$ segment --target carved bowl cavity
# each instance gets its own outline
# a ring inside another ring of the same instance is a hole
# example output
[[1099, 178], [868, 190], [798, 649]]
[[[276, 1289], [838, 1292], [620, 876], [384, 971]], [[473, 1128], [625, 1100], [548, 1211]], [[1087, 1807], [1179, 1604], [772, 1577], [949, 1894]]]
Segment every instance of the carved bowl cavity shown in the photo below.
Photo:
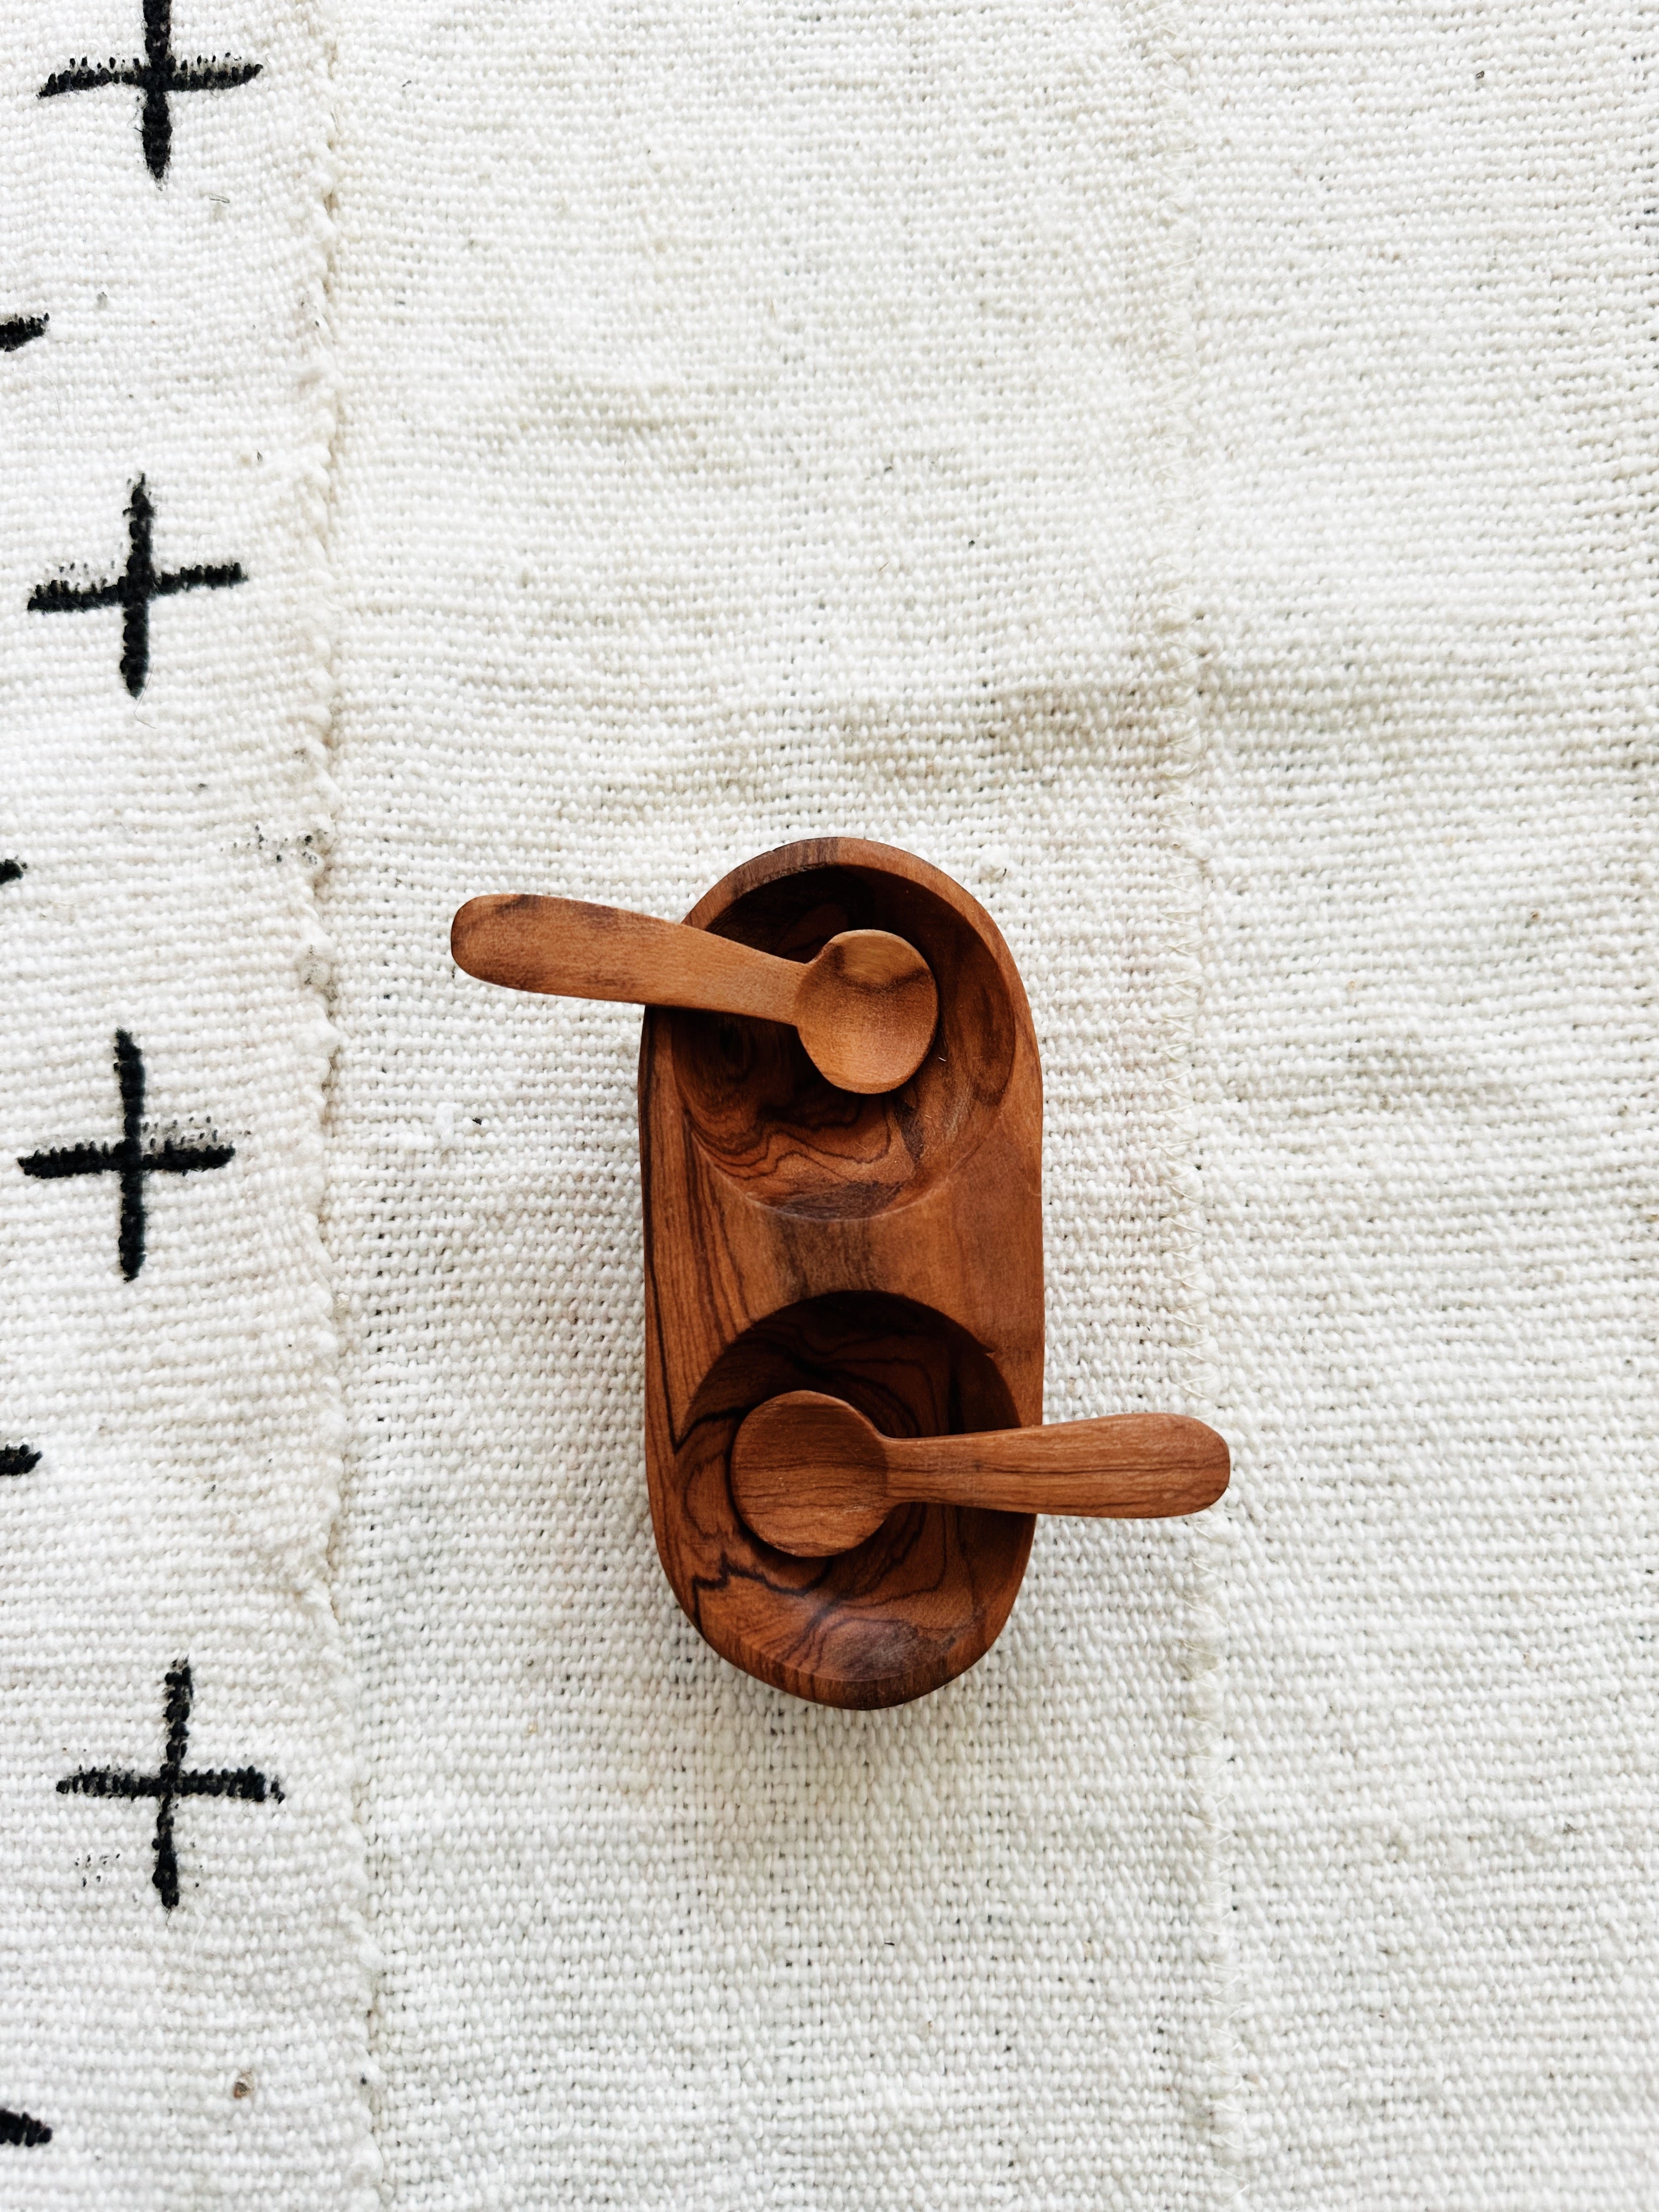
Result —
[[939, 1686], [975, 1662], [999, 1633], [1020, 1585], [1035, 1526], [1030, 1516], [933, 1505], [901, 1505], [857, 1548], [829, 1559], [799, 1559], [769, 1547], [743, 1522], [731, 1492], [730, 1453], [738, 1426], [755, 1406], [791, 1389], [816, 1389], [846, 1400], [889, 1435], [944, 1434], [1017, 1425], [1018, 1417], [1007, 1386], [988, 1354], [959, 1326], [925, 1307], [887, 1294], [843, 1292], [804, 1301], [754, 1324], [723, 1352], [696, 1394], [685, 1435], [677, 1439], [671, 1481], [679, 1496], [672, 1549], [683, 1574], [672, 1574], [683, 1603], [703, 1636], [728, 1658], [781, 1687], [848, 1707], [876, 1707], [902, 1701]]
[[869, 1097], [836, 1089], [812, 1064], [793, 1029], [757, 1020], [684, 1010], [667, 1016], [673, 1071], [696, 1143], [713, 1168], [757, 1200], [785, 1212], [817, 1219], [866, 1216], [915, 1200], [968, 1157], [992, 1121], [1009, 1080], [1018, 1028], [1007, 988], [991, 948], [965, 918], [928, 887], [871, 867], [831, 866], [793, 872], [745, 892], [707, 924], [714, 932], [803, 963], [843, 930], [889, 930], [916, 945], [934, 973], [940, 1012], [933, 1042], [915, 1075], [897, 1091]]

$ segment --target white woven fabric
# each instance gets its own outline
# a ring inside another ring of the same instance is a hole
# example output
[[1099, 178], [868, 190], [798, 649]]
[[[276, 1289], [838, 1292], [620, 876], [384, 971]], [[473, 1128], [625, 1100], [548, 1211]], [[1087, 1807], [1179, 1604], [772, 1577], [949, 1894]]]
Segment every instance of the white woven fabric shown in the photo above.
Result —
[[1187, 386], [1184, 74], [1166, 10], [873, 9], [815, 20], [764, 7], [586, 15], [545, 7], [430, 26], [392, 6], [361, 12], [342, 52], [337, 320], [346, 413], [338, 461], [342, 835], [325, 899], [342, 963], [328, 1240], [339, 1266], [354, 1432], [340, 1601], [362, 1674], [386, 2174], [396, 2203], [781, 2207], [1205, 2202], [1206, 2024], [1185, 1661], [1188, 1528], [1048, 1527], [1009, 1630], [978, 1671], [903, 1711], [843, 1715], [767, 1690], [714, 1657], [678, 1611], [654, 1555], [643, 1472], [635, 1014], [493, 992], [449, 968], [448, 916], [473, 891], [541, 887], [677, 915], [733, 863], [795, 835], [850, 830], [922, 851], [986, 898], [1030, 985], [1048, 1073], [1051, 1410], [1180, 1403], [1190, 1394], [1179, 1113], [1190, 1040], [1193, 861], [1181, 848], [1177, 792], [1190, 716], [1175, 508]]
[[[1656, 2187], [1651, 1015], [1653, 114], [1634, 0], [1525, 0], [1503, 12], [1111, 0], [1086, 4], [425, 8], [179, 0], [178, 52], [258, 60], [252, 82], [177, 97], [166, 178], [149, 174], [133, 88], [36, 94], [70, 61], [138, 52], [139, 0], [76, 0], [72, 26], [16, 9], [0, 48], [0, 318], [50, 313], [46, 334], [0, 356], [0, 839], [5, 1075], [0, 1091], [0, 1443], [40, 1456], [0, 1485], [8, 1736], [0, 1755], [0, 2112], [34, 2116], [49, 2142], [0, 2121], [0, 2205], [321, 2207], [482, 2208], [1115, 2208], [1639, 2212]], [[633, 1015], [490, 991], [450, 968], [448, 916], [473, 891], [545, 888], [675, 915], [747, 854], [831, 830], [890, 839], [951, 870], [1000, 922], [1028, 983], [1045, 1060], [1050, 1418], [1152, 1404], [1205, 1414], [1235, 1443], [1235, 1490], [1199, 1524], [1046, 1524], [1009, 1628], [979, 1668], [916, 1706], [858, 1716], [804, 1705], [731, 1670], [681, 1618], [656, 1561], [645, 1500]], [[150, 1176], [143, 1267], [123, 1279], [113, 1173], [49, 1177], [7, 1164], [119, 1136], [116, 1031], [143, 1053], [150, 1139], [234, 1146], [226, 1165]], [[143, 690], [124, 684], [119, 611], [29, 611], [37, 586], [112, 576], [142, 473], [161, 567], [239, 562], [246, 578], [158, 599]], [[177, 1904], [157, 1893], [154, 1801], [59, 1792], [77, 1770], [160, 1771], [167, 1674], [191, 1667], [189, 1763], [283, 1786], [179, 1800]]]
[[[362, 1850], [325, 1554], [337, 1502], [342, 1425], [319, 1214], [328, 1028], [319, 990], [313, 884], [328, 830], [323, 498], [332, 405], [320, 344], [328, 192], [326, 53], [309, 9], [257, 1], [179, 11], [179, 56], [228, 52], [263, 64], [245, 86], [178, 96], [164, 177], [146, 167], [137, 91], [118, 86], [39, 99], [37, 88], [68, 63], [143, 52], [135, 4], [6, 9], [0, 42], [0, 316], [46, 320], [44, 334], [0, 356], [0, 854], [23, 869], [1, 884], [0, 1442], [34, 1463], [1, 1478], [0, 2108], [0, 2203], [155, 2212], [241, 2200], [306, 2212], [362, 2194], [374, 2163], [366, 2105]], [[143, 1264], [127, 1279], [119, 1267], [116, 1172], [40, 1179], [16, 1162], [122, 1137], [116, 1033], [143, 1058], [146, 1148], [216, 1139], [234, 1152], [225, 1166], [148, 1175]], [[39, 586], [106, 581], [124, 569], [133, 484], [143, 478], [159, 570], [239, 563], [246, 580], [158, 598], [141, 688], [124, 682], [122, 611], [30, 611]], [[175, 1808], [176, 1905], [157, 1893], [156, 1800], [60, 1794], [56, 1784], [83, 1769], [157, 1776], [167, 1748], [167, 1677], [184, 1662], [192, 1678], [184, 1768], [264, 1776], [264, 1800], [185, 1795]]]
[[1231, 1512], [1203, 1535], [1219, 1639], [1223, 1854], [1239, 2046], [1234, 2142], [1251, 2203], [1277, 2208], [1650, 2206], [1659, 2188], [1653, 1892], [1656, 1524], [1653, 1369], [1653, 670], [1652, 109], [1632, 11], [1535, 3], [1490, 13], [1197, 10], [1205, 64], [1202, 431], [1196, 468], [1206, 916], [1199, 1100], [1211, 1355], [1220, 1420], [1243, 1447]]

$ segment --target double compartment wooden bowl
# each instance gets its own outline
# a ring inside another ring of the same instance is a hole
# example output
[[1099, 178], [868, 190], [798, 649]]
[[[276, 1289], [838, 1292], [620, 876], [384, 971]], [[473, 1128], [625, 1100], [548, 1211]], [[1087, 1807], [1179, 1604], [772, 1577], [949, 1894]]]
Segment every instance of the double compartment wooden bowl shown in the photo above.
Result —
[[980, 904], [939, 870], [893, 847], [836, 837], [792, 844], [745, 863], [711, 890], [686, 918], [691, 925], [802, 962], [847, 928], [887, 929], [921, 951], [939, 986], [939, 1025], [921, 1067], [899, 1091], [869, 1097], [835, 1089], [812, 1065], [793, 1028], [735, 1016], [657, 1007], [645, 1012], [639, 1079], [647, 1300], [647, 1460], [655, 1538], [668, 1579], [689, 1618], [720, 1655], [757, 1677], [809, 1699], [854, 1709], [894, 1705], [934, 1690], [978, 1661], [1000, 1633], [1022, 1582], [1035, 1522], [1030, 1515], [936, 1505], [902, 1505], [857, 1549], [828, 1559], [798, 1559], [767, 1546], [744, 1524], [731, 1494], [730, 1448], [744, 1415], [769, 1397], [805, 1388], [845, 1398], [888, 1435], [941, 1435], [1040, 1423], [1043, 1365], [1040, 1066], [1028, 1005], [1006, 945]]

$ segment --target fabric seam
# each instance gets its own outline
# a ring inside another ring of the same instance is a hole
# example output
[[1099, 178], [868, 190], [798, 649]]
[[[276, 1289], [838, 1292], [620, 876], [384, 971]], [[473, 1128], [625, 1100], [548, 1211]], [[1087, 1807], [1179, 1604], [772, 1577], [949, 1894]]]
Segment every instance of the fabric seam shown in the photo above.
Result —
[[[1166, 1251], [1183, 1325], [1180, 1379], [1188, 1409], [1227, 1431], [1215, 1352], [1208, 1268], [1203, 1112], [1199, 1070], [1212, 885], [1206, 827], [1215, 764], [1203, 698], [1197, 586], [1203, 305], [1196, 221], [1201, 69], [1183, 6], [1172, 4], [1159, 13], [1172, 89], [1171, 353], [1180, 364], [1182, 390], [1167, 427], [1173, 477], [1168, 507], [1170, 561], [1158, 592], [1165, 629], [1164, 673], [1170, 704], [1165, 786], [1168, 830], [1187, 865], [1172, 933], [1171, 981], [1178, 1000], [1170, 1017], [1170, 1154], [1162, 1165], [1170, 1195]], [[1192, 1906], [1205, 2021], [1204, 2046], [1194, 2055], [1189, 2091], [1212, 2165], [1209, 2187], [1218, 2209], [1243, 2203], [1243, 2056], [1237, 2029], [1239, 1959], [1231, 1924], [1231, 1814], [1224, 1711], [1230, 1502], [1225, 1498], [1192, 1523], [1183, 1627], [1188, 1681], [1189, 1813], [1197, 1869]]]
[[306, 1595], [323, 1635], [341, 1735], [340, 1761], [349, 1780], [349, 1823], [355, 1848], [350, 1893], [339, 1905], [343, 1929], [356, 1957], [357, 1980], [350, 2041], [360, 2122], [345, 2169], [348, 2212], [376, 2212], [383, 2165], [375, 2127], [371, 2028], [377, 1958], [368, 1926], [368, 1856], [359, 1768], [360, 1700], [337, 1602], [338, 1549], [343, 1510], [348, 1426], [342, 1375], [342, 1343], [333, 1288], [334, 1260], [324, 1231], [335, 1064], [340, 1038], [334, 1019], [334, 950], [321, 921], [320, 891], [337, 830], [339, 793], [331, 773], [331, 744], [337, 690], [337, 595], [334, 568], [340, 392], [331, 319], [336, 251], [337, 24], [325, 4], [313, 10], [322, 110], [321, 128], [307, 182], [307, 266], [302, 283], [303, 313], [312, 335], [299, 377], [301, 402], [309, 401], [310, 425], [301, 492], [310, 577], [311, 696], [301, 708], [308, 732], [305, 745], [318, 803], [317, 838], [322, 862], [308, 889], [309, 921], [300, 957], [301, 981], [317, 1006], [316, 1158], [311, 1223], [317, 1279], [328, 1316], [321, 1387], [329, 1402], [331, 1500], [321, 1583]]

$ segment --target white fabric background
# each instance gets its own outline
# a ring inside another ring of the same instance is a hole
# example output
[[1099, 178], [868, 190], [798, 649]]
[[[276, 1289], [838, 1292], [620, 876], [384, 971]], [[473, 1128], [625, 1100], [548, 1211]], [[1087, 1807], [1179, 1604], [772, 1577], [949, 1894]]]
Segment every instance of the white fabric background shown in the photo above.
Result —
[[1167, 12], [873, 11], [813, 21], [767, 8], [419, 16], [366, 13], [342, 51], [338, 262], [341, 836], [324, 904], [341, 952], [328, 1237], [339, 1270], [354, 1432], [339, 1595], [361, 1677], [374, 1929], [386, 1959], [374, 2027], [389, 2185], [398, 2203], [791, 2206], [1201, 2201], [1209, 2189], [1207, 2014], [1187, 1663], [1189, 1529], [1048, 1528], [1008, 1633], [970, 1678], [903, 1712], [834, 1714], [767, 1691], [714, 1658], [678, 1612], [656, 1560], [644, 1493], [635, 1014], [492, 993], [449, 969], [447, 917], [474, 890], [540, 886], [678, 914], [731, 865], [788, 836], [845, 828], [921, 849], [988, 898], [1030, 984], [1048, 1070], [1053, 1410], [1182, 1401], [1193, 1390], [1184, 1270], [1191, 1231], [1178, 1134], [1194, 1012], [1194, 878], [1177, 799], [1192, 719], [1176, 507], [1188, 369], [1184, 72]]
[[1199, 1101], [1214, 1388], [1244, 1470], [1224, 1520], [1202, 1534], [1222, 1620], [1224, 1855], [1237, 1949], [1241, 2174], [1251, 2201], [1276, 2207], [1652, 2204], [1659, 2185], [1654, 2034], [1655, 1616], [1653, 969], [1653, 112], [1642, 43], [1626, 10], [1531, 6], [1500, 11], [1391, 10], [1385, 23], [1280, 15], [1270, 57], [1249, 9], [1201, 9], [1206, 65], [1197, 603], [1207, 892]]
[[[52, 2128], [48, 2145], [0, 2144], [0, 2203], [163, 2212], [244, 2200], [307, 2212], [365, 2187], [375, 2162], [366, 2106], [362, 1837], [353, 1817], [348, 1708], [325, 1558], [339, 1494], [342, 1422], [319, 1212], [324, 1173], [319, 1119], [330, 1055], [312, 885], [328, 834], [325, 483], [332, 402], [320, 320], [327, 263], [328, 72], [319, 24], [307, 9], [249, 2], [214, 15], [180, 6], [180, 52], [233, 51], [264, 64], [246, 88], [179, 99], [170, 172], [159, 187], [143, 165], [134, 92], [112, 88], [40, 101], [36, 88], [70, 60], [139, 52], [137, 7], [7, 8], [0, 42], [0, 313], [50, 315], [45, 337], [0, 359], [0, 851], [27, 872], [0, 889], [0, 1438], [40, 1452], [32, 1473], [1, 1481], [0, 2104]], [[148, 1258], [131, 1283], [118, 1271], [115, 1177], [26, 1180], [18, 1157], [121, 1134], [112, 1042], [125, 1027], [146, 1056], [151, 1133], [216, 1131], [237, 1153], [222, 1170], [152, 1177]], [[156, 1771], [164, 1747], [164, 1674], [185, 1657], [193, 1668], [192, 1767], [258, 1767], [283, 1784], [281, 1804], [185, 1801], [177, 1814], [181, 1900], [166, 1913], [152, 1885], [155, 1804], [58, 1796], [56, 1782], [82, 1766]], [[30, 590], [59, 573], [108, 578], [124, 563], [129, 486], [143, 472], [155, 504], [157, 563], [241, 562], [245, 584], [164, 599], [153, 608], [149, 678], [136, 701], [121, 683], [119, 612], [29, 613]]]
[[[50, 337], [0, 362], [1, 848], [29, 866], [0, 896], [7, 1008], [0, 1157], [114, 1131], [112, 1031], [141, 1036], [157, 1116], [211, 1117], [238, 1160], [157, 1193], [151, 1261], [120, 1282], [108, 1188], [0, 1176], [0, 1438], [40, 1445], [40, 1468], [5, 1491], [0, 2102], [52, 2120], [51, 2146], [0, 2148], [0, 2204], [313, 2204], [372, 2198], [428, 2212], [522, 2206], [1644, 2208], [1656, 2190], [1651, 1286], [1654, 119], [1644, 17], [1628, 0], [1376, 9], [1234, 4], [444, 7], [179, 0], [179, 47], [261, 58], [255, 85], [183, 100], [166, 190], [143, 172], [130, 93], [33, 98], [71, 55], [136, 51], [131, 0], [79, 0], [72, 30], [21, 15], [6, 42], [3, 313], [52, 310]], [[1025, 974], [1046, 1061], [1050, 1417], [1159, 1403], [1212, 1418], [1236, 1445], [1229, 1501], [1194, 1525], [1048, 1525], [1000, 1644], [961, 1682], [897, 1713], [832, 1714], [760, 1687], [700, 1645], [657, 1568], [644, 1499], [633, 1017], [492, 992], [450, 970], [447, 916], [473, 890], [548, 888], [675, 913], [749, 853], [825, 829], [890, 837], [952, 871], [991, 908]], [[188, 1650], [197, 1669], [197, 1758], [279, 1772], [284, 1805], [185, 1807], [185, 1899], [166, 1917], [149, 1887], [147, 1808], [55, 1796], [73, 1765], [155, 1760], [163, 1670]], [[112, 567], [134, 468], [149, 471], [166, 559], [242, 559], [248, 584], [163, 604], [144, 697], [119, 688], [114, 615], [27, 616], [27, 590], [73, 559]]]

